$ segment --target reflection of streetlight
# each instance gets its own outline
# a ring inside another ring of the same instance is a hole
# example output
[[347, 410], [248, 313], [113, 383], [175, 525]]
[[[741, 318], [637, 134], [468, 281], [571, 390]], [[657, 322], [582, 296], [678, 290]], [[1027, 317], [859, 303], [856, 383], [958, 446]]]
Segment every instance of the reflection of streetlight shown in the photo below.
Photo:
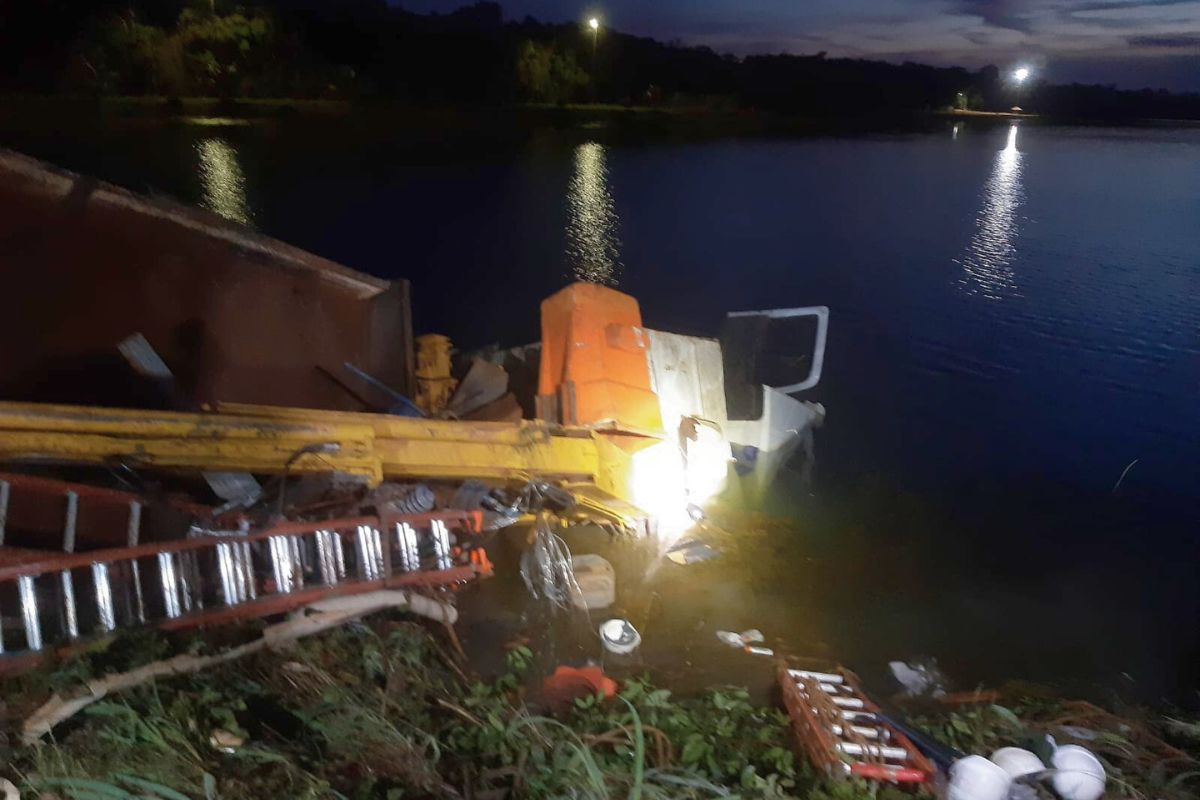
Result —
[[1030, 76], [1031, 72], [1029, 68], [1023, 67], [1018, 67], [1012, 74], [1013, 80], [1018, 84], [1022, 83]]
[[202, 205], [225, 218], [248, 225], [252, 223], [252, 214], [247, 201], [244, 175], [239, 163], [237, 151], [225, 140], [218, 138], [206, 138], [196, 145], [199, 162], [199, 172], [203, 193]]
[[1009, 128], [1005, 147], [997, 153], [990, 178], [984, 187], [981, 206], [975, 220], [976, 230], [963, 256], [955, 261], [964, 269], [959, 283], [969, 293], [997, 301], [1019, 294], [1013, 264], [1017, 257], [1017, 240], [1021, 220], [1019, 211], [1024, 202], [1022, 174], [1023, 169], [1021, 152], [1017, 149], [1019, 126], [1013, 123]]
[[611, 285], [617, 284], [622, 269], [621, 256], [621, 244], [618, 234], [620, 224], [609, 182], [604, 146], [594, 141], [578, 145], [574, 154], [574, 174], [568, 186], [567, 201], [566, 255], [575, 280]]

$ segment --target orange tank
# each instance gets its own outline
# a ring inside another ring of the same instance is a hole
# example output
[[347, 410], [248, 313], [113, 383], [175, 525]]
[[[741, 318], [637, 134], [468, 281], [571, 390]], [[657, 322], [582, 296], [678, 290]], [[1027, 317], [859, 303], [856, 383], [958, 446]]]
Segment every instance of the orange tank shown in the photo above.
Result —
[[540, 417], [565, 424], [582, 425], [641, 434], [661, 435], [663, 431], [659, 402], [652, 388], [648, 359], [649, 340], [641, 319], [639, 304], [633, 297], [600, 285], [576, 282], [544, 301], [541, 308], [542, 336], [538, 406]]

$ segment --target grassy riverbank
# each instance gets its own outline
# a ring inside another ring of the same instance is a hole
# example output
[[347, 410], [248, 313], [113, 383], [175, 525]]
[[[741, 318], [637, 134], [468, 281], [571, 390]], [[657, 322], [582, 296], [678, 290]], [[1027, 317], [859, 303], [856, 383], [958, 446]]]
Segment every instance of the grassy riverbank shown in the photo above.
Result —
[[[296, 798], [588, 798], [809, 798], [813, 800], [902, 797], [883, 786], [824, 783], [793, 756], [784, 714], [758, 706], [738, 687], [718, 687], [682, 698], [646, 679], [626, 679], [617, 698], [576, 700], [574, 710], [555, 719], [540, 705], [530, 650], [520, 646], [509, 649], [502, 674], [485, 680], [471, 677], [442, 636], [397, 614], [381, 614], [276, 651], [266, 651], [205, 672], [146, 684], [99, 701], [57, 727], [49, 744], [16, 747], [18, 723], [54, 691], [68, 697], [101, 673], [132, 668], [179, 651], [204, 653], [256, 634], [255, 627], [222, 634], [222, 642], [135, 634], [51, 668], [6, 683], [8, 780], [37, 796], [78, 800]], [[1179, 799], [1190, 796], [1200, 779], [1183, 751], [1164, 750], [1156, 735], [1172, 737], [1195, 755], [1200, 726], [1129, 715], [1120, 732], [1097, 729], [1089, 745], [1107, 762], [1111, 797]], [[1023, 742], [1036, 733], [1072, 724], [1104, 727], [1105, 715], [1029, 689], [972, 705], [925, 707], [914, 720], [935, 737], [972, 753]]]

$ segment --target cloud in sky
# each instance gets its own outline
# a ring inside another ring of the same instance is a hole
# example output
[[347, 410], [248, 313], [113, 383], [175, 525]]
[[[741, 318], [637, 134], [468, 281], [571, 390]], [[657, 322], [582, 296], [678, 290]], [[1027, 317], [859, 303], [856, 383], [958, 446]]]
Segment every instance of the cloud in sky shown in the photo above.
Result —
[[[597, 12], [616, 29], [669, 41], [675, 39], [741, 55], [759, 52], [811, 53], [822, 49], [832, 55], [961, 65], [974, 68], [991, 62], [1001, 66], [1028, 61], [1039, 65], [1050, 80], [1083, 80], [1139, 88], [1167, 81], [1167, 88], [1200, 91], [1200, 0], [595, 0], [567, 3], [554, 0], [500, 0], [509, 19], [531, 15], [543, 21], [562, 21]], [[403, 0], [404, 7], [416, 11], [449, 11], [463, 4], [466, 0]]]

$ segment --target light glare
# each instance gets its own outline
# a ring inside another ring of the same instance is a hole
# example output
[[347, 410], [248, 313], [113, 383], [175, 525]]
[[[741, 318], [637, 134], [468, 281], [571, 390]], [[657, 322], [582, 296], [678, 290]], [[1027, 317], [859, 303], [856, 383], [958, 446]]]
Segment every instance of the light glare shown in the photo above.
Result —
[[600, 24], [598, 18], [592, 16], [588, 22], [589, 27], [593, 30], [598, 30]]
[[1023, 83], [1030, 75], [1030, 69], [1023, 67], [1016, 69], [1013, 73], [1013, 78], [1018, 83]]

